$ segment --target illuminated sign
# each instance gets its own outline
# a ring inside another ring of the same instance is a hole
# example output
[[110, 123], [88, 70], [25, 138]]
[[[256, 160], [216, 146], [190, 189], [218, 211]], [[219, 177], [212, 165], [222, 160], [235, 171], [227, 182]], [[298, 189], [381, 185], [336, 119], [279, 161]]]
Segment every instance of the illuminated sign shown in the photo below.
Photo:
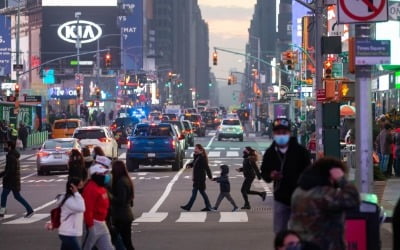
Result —
[[80, 20], [78, 25], [78, 20], [74, 20], [65, 23], [60, 26], [57, 31], [58, 36], [63, 40], [70, 43], [76, 43], [78, 37], [79, 35], [80, 43], [89, 43], [94, 41], [98, 39], [102, 34], [102, 30], [100, 26], [90, 21]]
[[91, 6], [95, 7], [102, 6], [117, 6], [117, 0], [95, 0], [97, 1], [89, 0], [42, 0], [42, 6]]

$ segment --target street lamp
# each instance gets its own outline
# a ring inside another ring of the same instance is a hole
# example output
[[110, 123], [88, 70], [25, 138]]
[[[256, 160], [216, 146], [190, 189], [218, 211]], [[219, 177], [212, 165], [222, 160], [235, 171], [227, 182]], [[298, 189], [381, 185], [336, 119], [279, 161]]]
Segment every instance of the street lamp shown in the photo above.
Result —
[[[75, 17], [77, 21], [76, 24], [76, 34], [77, 36], [75, 46], [77, 50], [77, 77], [78, 75], [77, 85], [80, 86], [80, 79], [81, 81], [80, 72], [80, 50], [81, 46], [80, 37], [79, 26], [79, 22], [81, 14], [81, 12], [75, 12]], [[80, 115], [80, 97], [77, 97], [76, 102], [77, 114], [79, 118]]]

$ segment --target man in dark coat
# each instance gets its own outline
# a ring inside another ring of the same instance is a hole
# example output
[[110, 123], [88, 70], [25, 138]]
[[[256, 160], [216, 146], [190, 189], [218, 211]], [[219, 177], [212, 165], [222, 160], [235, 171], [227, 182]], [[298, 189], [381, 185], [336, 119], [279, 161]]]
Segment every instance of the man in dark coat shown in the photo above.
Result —
[[28, 130], [26, 126], [22, 123], [21, 122], [18, 132], [18, 138], [22, 141], [23, 147], [24, 151], [25, 150], [27, 146]]
[[8, 153], [6, 157], [6, 163], [5, 170], [0, 173], [0, 177], [3, 177], [3, 188], [1, 196], [0, 218], [5, 216], [6, 208], [7, 198], [10, 192], [14, 192], [13, 193], [14, 198], [24, 206], [27, 212], [25, 216], [27, 218], [31, 217], [34, 213], [33, 209], [25, 199], [21, 196], [20, 192], [21, 188], [20, 171], [20, 166], [19, 159], [20, 155], [16, 149], [15, 141], [8, 141], [6, 151], [7, 149]]
[[285, 118], [278, 118], [273, 123], [273, 135], [274, 141], [264, 154], [261, 169], [261, 176], [268, 183], [273, 182], [274, 186], [274, 232], [276, 233], [287, 229], [289, 220], [291, 213], [290, 204], [291, 206], [291, 197], [297, 186], [298, 180], [303, 171], [310, 165], [310, 156], [306, 148], [300, 145], [295, 137], [290, 137], [290, 122]]

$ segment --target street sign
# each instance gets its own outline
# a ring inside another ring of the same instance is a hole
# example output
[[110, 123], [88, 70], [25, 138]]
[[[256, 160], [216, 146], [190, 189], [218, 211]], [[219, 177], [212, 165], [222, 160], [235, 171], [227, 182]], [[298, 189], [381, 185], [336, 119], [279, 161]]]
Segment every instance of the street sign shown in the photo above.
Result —
[[286, 92], [286, 97], [289, 98], [300, 98], [300, 93], [298, 92], [288, 92], [287, 94]]
[[390, 40], [356, 40], [355, 63], [357, 65], [367, 65], [386, 64], [390, 64]]
[[389, 20], [400, 21], [400, 2], [396, 2], [390, 1], [389, 4], [388, 13], [389, 11]]
[[21, 64], [13, 64], [13, 70], [16, 71], [23, 71], [23, 65]]
[[322, 102], [326, 100], [326, 94], [325, 89], [318, 89], [317, 92], [317, 100], [318, 102]]
[[332, 74], [334, 78], [343, 77], [343, 63], [339, 63], [335, 62], [333, 64], [332, 70]]
[[24, 101], [27, 102], [41, 103], [42, 97], [43, 96], [38, 96], [24, 95]]
[[388, 21], [388, 0], [373, 0], [375, 1], [367, 0], [352, 1], [346, 0], [338, 0], [338, 23], [360, 23], [373, 22]]

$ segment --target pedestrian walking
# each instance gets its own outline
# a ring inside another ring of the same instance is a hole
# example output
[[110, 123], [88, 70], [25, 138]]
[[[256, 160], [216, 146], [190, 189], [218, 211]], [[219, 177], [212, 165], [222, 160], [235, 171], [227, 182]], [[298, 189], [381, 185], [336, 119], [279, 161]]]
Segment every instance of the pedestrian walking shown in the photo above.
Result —
[[112, 163], [112, 184], [111, 195], [112, 199], [111, 208], [111, 214], [112, 224], [117, 233], [121, 236], [124, 245], [127, 250], [132, 250], [134, 249], [131, 238], [132, 224], [134, 218], [132, 209], [133, 205], [134, 195], [134, 187], [131, 179], [129, 176], [125, 163], [119, 160]]
[[77, 149], [72, 149], [70, 153], [68, 164], [68, 178], [72, 178], [75, 177], [82, 180], [85, 184], [88, 178], [88, 172], [85, 166], [85, 164], [83, 156], [79, 150]]
[[220, 172], [220, 177], [213, 178], [213, 180], [220, 184], [220, 192], [215, 205], [213, 209], [218, 211], [218, 208], [222, 200], [225, 198], [232, 204], [233, 208], [232, 212], [239, 211], [238, 207], [230, 194], [230, 190], [229, 171], [229, 167], [226, 165], [222, 165], [220, 166], [221, 174]]
[[85, 167], [88, 170], [93, 163], [94, 160], [92, 154], [91, 156], [90, 149], [86, 146], [82, 148], [82, 154], [84, 159]]
[[345, 175], [347, 168], [341, 161], [334, 158], [325, 157], [318, 160], [308, 169], [304, 172], [299, 181], [299, 185], [293, 194], [291, 205], [292, 211], [289, 223], [289, 228], [297, 232], [303, 240], [316, 244], [322, 249], [346, 249], [346, 244], [344, 235], [345, 219], [345, 210], [354, 209], [358, 207], [360, 203], [360, 197], [357, 188], [352, 184], [346, 180]]
[[257, 163], [257, 155], [255, 150], [248, 145], [243, 151], [243, 163], [242, 168], [237, 169], [237, 171], [242, 172], [245, 178], [241, 188], [241, 192], [245, 203], [242, 209], [251, 209], [251, 207], [248, 199], [248, 195], [259, 195], [262, 199], [264, 201], [266, 197], [266, 192], [260, 192], [251, 190], [251, 186], [256, 176], [260, 181], [261, 177], [261, 174], [258, 168]]
[[208, 160], [206, 151], [201, 144], [196, 144], [194, 151], [194, 159], [191, 163], [187, 164], [187, 168], [193, 168], [193, 175], [192, 179], [193, 181], [193, 185], [192, 194], [190, 199], [187, 204], [180, 207], [186, 211], [190, 211], [195, 201], [198, 191], [201, 194], [204, 200], [205, 206], [201, 211], [211, 211], [213, 210], [210, 203], [209, 199], [205, 191], [206, 189], [206, 174], [211, 181], [212, 177], [212, 174], [208, 164]]
[[111, 124], [114, 118], [114, 111], [112, 110], [108, 113], [108, 117], [110, 124]]
[[[106, 222], [106, 220], [110, 204], [109, 198], [105, 187], [110, 184], [111, 178], [109, 174], [109, 170], [100, 164], [96, 164], [89, 168], [89, 172], [91, 177], [83, 191], [83, 196], [85, 203], [84, 221], [87, 228], [87, 233], [83, 242], [83, 250], [91, 250], [95, 245], [98, 250], [113, 250], [114, 248], [111, 241], [111, 237]], [[103, 158], [99, 156], [99, 160]]]
[[274, 201], [273, 205], [274, 215], [274, 232], [277, 233], [286, 229], [289, 221], [291, 211], [290, 207], [291, 203], [291, 197], [295, 189], [296, 189], [298, 180], [301, 174], [310, 164], [310, 157], [308, 151], [298, 143], [297, 138], [291, 136], [291, 128], [289, 120], [285, 118], [279, 118], [273, 121], [273, 136], [274, 140], [270, 147], [265, 151], [261, 168], [261, 176], [268, 183], [273, 182], [273, 189]]
[[16, 146], [14, 141], [9, 141], [5, 150], [8, 152], [6, 156], [6, 161], [5, 170], [0, 173], [0, 177], [3, 177], [3, 188], [1, 196], [0, 213], [0, 218], [4, 216], [6, 212], [6, 208], [7, 198], [10, 192], [12, 192], [14, 197], [19, 203], [25, 207], [26, 211], [25, 218], [30, 218], [34, 213], [33, 209], [26, 200], [22, 197], [20, 193], [21, 189], [20, 168], [20, 164], [19, 160], [20, 156], [19, 152], [16, 150]]
[[380, 171], [384, 174], [386, 174], [388, 168], [389, 160], [391, 152], [392, 137], [390, 131], [391, 125], [387, 123], [384, 123], [382, 128], [376, 139], [375, 144], [377, 152], [379, 156], [379, 163]]
[[83, 186], [83, 181], [77, 177], [73, 177], [67, 181], [66, 188], [66, 193], [60, 196], [57, 202], [61, 209], [60, 224], [58, 231], [61, 242], [61, 250], [81, 250], [81, 245], [79, 242], [78, 237], [81, 237], [83, 232], [83, 214], [85, 210], [85, 204], [84, 200], [79, 191]]
[[18, 138], [22, 141], [23, 149], [24, 151], [27, 147], [28, 130], [27, 127], [22, 123], [20, 123], [20, 126], [18, 130]]
[[16, 142], [18, 138], [18, 132], [15, 127], [15, 124], [10, 124], [9, 129], [9, 135], [10, 141], [12, 141], [16, 143]]

